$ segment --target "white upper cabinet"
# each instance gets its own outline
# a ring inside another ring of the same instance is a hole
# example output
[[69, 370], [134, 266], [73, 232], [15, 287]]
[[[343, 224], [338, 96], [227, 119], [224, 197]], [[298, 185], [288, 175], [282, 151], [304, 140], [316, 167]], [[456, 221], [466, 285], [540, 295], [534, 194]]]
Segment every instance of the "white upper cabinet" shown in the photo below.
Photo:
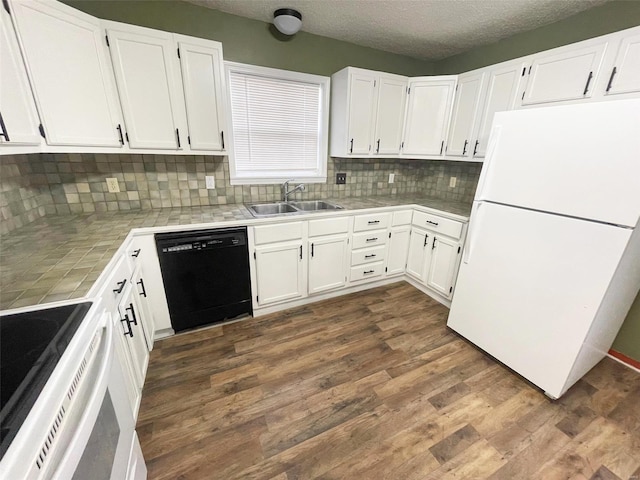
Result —
[[0, 13], [0, 145], [6, 144], [15, 145], [39, 145], [41, 139], [38, 129], [40, 123], [32, 94], [9, 14], [3, 8]]
[[640, 92], [640, 32], [634, 35], [626, 36], [622, 39], [610, 74], [605, 92], [606, 95]]
[[407, 87], [407, 79], [404, 77], [390, 76], [379, 76], [377, 86], [377, 105], [373, 153], [376, 155], [398, 155], [400, 151], [402, 136]]
[[349, 97], [348, 128], [348, 150], [349, 154], [369, 154], [371, 147], [373, 119], [375, 110], [375, 92], [376, 80], [374, 75], [370, 74], [365, 74], [355, 73], [350, 75], [349, 86], [350, 93]]
[[486, 94], [484, 98], [484, 105], [481, 107], [477, 137], [473, 147], [472, 155], [476, 158], [484, 157], [486, 150], [493, 120], [493, 117], [496, 112], [506, 111], [514, 109], [518, 100], [528, 65], [526, 62], [518, 60], [501, 66], [491, 67], [487, 72], [487, 83]]
[[402, 155], [418, 155], [441, 156], [444, 152], [444, 146], [447, 135], [457, 76], [440, 76], [436, 77], [419, 77], [410, 79], [404, 130]]
[[226, 121], [224, 97], [226, 89], [225, 84], [222, 44], [217, 42], [179, 35], [174, 35], [178, 47], [182, 77], [189, 135], [189, 142], [191, 149], [221, 152], [225, 150], [224, 134]]
[[481, 108], [483, 99], [485, 79], [485, 72], [474, 72], [469, 74], [459, 75], [456, 90], [456, 94], [448, 142], [446, 149], [447, 156], [471, 157], [476, 145], [476, 134], [478, 123], [478, 113]]
[[102, 23], [106, 29], [113, 66], [125, 121], [129, 145], [133, 149], [163, 149], [174, 150], [181, 149], [187, 142], [187, 133], [184, 127], [180, 133], [180, 102], [182, 97], [179, 74], [177, 70], [177, 53], [171, 33], [118, 23], [106, 21]]
[[407, 84], [407, 78], [402, 76], [372, 71], [352, 67], [348, 67], [332, 75], [331, 118], [331, 155], [341, 157], [358, 157], [398, 155], [400, 150]]
[[571, 46], [552, 50], [534, 56], [530, 70], [527, 88], [522, 102], [522, 106], [555, 102], [587, 99], [592, 97], [604, 54], [608, 44], [608, 40], [597, 40], [599, 41], [581, 42]]
[[104, 49], [104, 39], [99, 20], [58, 2], [44, 2], [33, 0], [15, 0], [11, 4], [18, 35], [25, 57], [25, 61], [46, 136], [46, 141], [48, 145], [118, 147], [122, 145], [117, 127], [121, 123], [116, 91]]

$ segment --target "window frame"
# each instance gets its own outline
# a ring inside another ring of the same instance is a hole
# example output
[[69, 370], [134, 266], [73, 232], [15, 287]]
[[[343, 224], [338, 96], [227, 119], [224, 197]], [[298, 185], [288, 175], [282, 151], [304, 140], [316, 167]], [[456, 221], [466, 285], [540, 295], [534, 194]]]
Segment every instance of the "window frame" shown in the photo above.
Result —
[[[293, 180], [308, 183], [327, 183], [328, 148], [330, 95], [330, 77], [292, 71], [228, 61], [224, 61], [227, 92], [227, 99], [228, 125], [230, 135], [228, 149], [230, 185], [270, 184], [281, 183], [288, 180]], [[320, 124], [321, 132], [319, 140], [318, 174], [311, 176], [289, 175], [285, 173], [277, 176], [259, 175], [265, 171], [251, 176], [237, 174], [235, 154], [231, 94], [231, 81], [230, 76], [231, 72], [315, 84], [320, 85]]]

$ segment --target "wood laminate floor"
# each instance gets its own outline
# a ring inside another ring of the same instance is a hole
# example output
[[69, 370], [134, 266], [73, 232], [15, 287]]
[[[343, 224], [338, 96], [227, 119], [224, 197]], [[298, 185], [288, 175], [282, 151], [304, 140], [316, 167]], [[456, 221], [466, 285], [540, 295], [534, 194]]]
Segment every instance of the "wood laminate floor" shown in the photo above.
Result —
[[137, 427], [150, 479], [451, 479], [640, 479], [640, 374], [606, 358], [556, 402], [446, 328], [447, 309], [404, 282], [265, 316], [156, 341], [151, 357]]

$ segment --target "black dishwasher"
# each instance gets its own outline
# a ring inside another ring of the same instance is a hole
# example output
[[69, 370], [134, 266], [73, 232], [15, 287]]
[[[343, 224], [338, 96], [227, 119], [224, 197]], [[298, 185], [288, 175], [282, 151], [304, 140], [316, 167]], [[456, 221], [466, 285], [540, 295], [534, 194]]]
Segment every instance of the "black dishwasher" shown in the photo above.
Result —
[[252, 313], [248, 247], [246, 226], [241, 228], [217, 229], [159, 234], [155, 235], [156, 243], [172, 326], [176, 332], [236, 317], [243, 314]]

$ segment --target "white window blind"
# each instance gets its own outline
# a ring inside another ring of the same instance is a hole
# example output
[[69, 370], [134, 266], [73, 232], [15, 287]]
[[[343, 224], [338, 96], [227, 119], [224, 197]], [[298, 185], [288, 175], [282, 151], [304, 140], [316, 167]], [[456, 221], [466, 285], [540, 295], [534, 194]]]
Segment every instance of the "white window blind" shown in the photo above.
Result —
[[326, 164], [328, 111], [328, 78], [286, 71], [249, 66], [239, 66], [232, 64], [228, 68], [233, 140], [232, 145], [231, 178], [233, 183], [271, 183], [291, 178], [310, 181], [326, 181]]

